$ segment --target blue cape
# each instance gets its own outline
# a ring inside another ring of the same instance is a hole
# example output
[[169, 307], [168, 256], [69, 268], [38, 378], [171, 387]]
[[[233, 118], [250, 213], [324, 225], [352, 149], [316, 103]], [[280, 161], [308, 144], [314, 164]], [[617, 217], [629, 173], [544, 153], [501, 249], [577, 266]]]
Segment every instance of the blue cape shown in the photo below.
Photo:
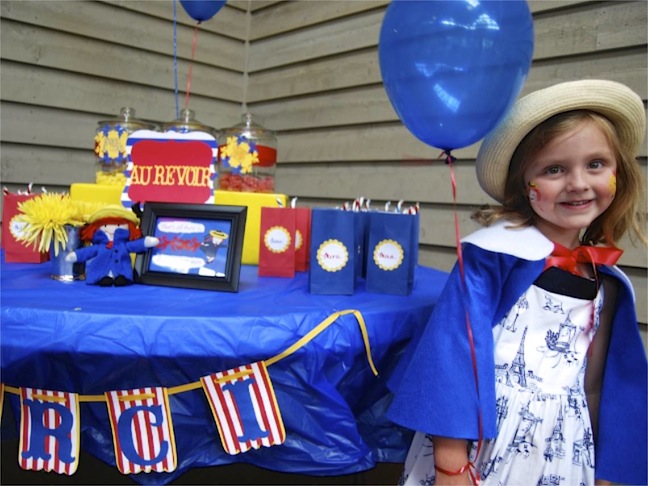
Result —
[[[479, 438], [479, 414], [483, 419], [483, 438], [492, 438], [497, 435], [495, 401], [495, 381], [492, 327], [497, 324], [544, 270], [545, 260], [554, 247], [536, 228], [510, 229], [502, 222], [487, 228], [483, 228], [463, 240], [463, 259], [467, 293], [463, 287], [458, 265], [452, 271], [428, 323], [420, 335], [414, 339], [389, 384], [395, 395], [387, 417], [402, 426], [434, 435], [475, 440]], [[602, 267], [599, 271], [620, 281], [602, 387], [596, 448], [596, 477], [626, 484], [648, 484], [647, 469], [647, 360], [638, 329], [633, 292], [629, 280], [617, 267]], [[469, 317], [475, 348], [479, 396], [476, 391], [475, 376], [465, 310]]]

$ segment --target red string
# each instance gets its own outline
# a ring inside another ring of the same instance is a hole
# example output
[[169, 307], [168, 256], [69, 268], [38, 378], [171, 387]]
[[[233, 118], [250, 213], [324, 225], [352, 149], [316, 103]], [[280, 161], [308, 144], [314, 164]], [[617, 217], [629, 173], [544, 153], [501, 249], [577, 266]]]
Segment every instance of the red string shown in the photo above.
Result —
[[[466, 327], [471, 352], [471, 356], [477, 396], [479, 403], [479, 381], [476, 351], [470, 318], [468, 310], [468, 293], [465, 279], [464, 264], [461, 243], [459, 221], [457, 207], [457, 185], [454, 167], [454, 163], [456, 159], [449, 150], [444, 150], [440, 156], [446, 155], [446, 163], [450, 169], [450, 173], [453, 201], [453, 205], [455, 232], [455, 239], [457, 254], [457, 258], [461, 279], [464, 296]], [[483, 438], [483, 426], [481, 406], [478, 406], [478, 440], [477, 444], [476, 457], [478, 457], [482, 446]], [[477, 471], [476, 482], [480, 479]]]
[[458, 470], [454, 471], [450, 471], [439, 467], [435, 464], [434, 469], [448, 476], [458, 476], [465, 473], [467, 471], [470, 479], [473, 485], [477, 486], [479, 481], [479, 474], [476, 470], [475, 465], [470, 461]]
[[197, 22], [194, 31], [192, 45], [191, 55], [191, 59], [189, 67], [187, 80], [185, 102], [185, 108], [189, 108], [189, 99], [192, 77], [192, 69], [196, 50], [197, 44], [198, 28], [201, 22]]

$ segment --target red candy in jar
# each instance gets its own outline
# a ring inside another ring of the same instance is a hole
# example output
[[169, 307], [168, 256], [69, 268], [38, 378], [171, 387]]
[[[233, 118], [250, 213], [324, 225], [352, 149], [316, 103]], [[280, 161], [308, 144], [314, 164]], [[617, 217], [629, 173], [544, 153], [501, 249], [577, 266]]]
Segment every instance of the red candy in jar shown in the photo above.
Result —
[[228, 129], [222, 130], [219, 140], [218, 189], [230, 191], [247, 192], [273, 193], [277, 154], [277, 141], [275, 132], [253, 122], [251, 113], [247, 113], [242, 116], [242, 122]]

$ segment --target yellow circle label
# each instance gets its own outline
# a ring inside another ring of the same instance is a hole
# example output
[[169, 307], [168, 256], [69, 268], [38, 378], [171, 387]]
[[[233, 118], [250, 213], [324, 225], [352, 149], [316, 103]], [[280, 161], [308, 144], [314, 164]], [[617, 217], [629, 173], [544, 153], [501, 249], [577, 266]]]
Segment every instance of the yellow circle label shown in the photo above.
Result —
[[27, 223], [19, 221], [17, 221], [17, 215], [9, 221], [9, 230], [13, 237], [17, 240], [19, 240], [23, 234]]
[[286, 228], [279, 226], [273, 226], [267, 230], [264, 236], [264, 243], [267, 249], [274, 253], [283, 253], [289, 249], [292, 240], [290, 234]]
[[398, 268], [402, 263], [404, 257], [404, 253], [401, 245], [396, 240], [387, 239], [379, 242], [374, 248], [373, 257], [374, 261], [379, 268], [386, 271], [392, 271]]
[[334, 272], [339, 271], [345, 267], [349, 258], [349, 254], [345, 245], [337, 239], [330, 239], [323, 242], [319, 247], [317, 253], [317, 260], [322, 269], [329, 272]]

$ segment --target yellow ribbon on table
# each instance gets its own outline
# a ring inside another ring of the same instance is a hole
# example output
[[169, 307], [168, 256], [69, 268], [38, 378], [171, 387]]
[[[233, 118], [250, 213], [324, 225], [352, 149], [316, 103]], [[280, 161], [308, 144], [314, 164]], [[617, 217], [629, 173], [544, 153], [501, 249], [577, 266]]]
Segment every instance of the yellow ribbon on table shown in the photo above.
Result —
[[[274, 364], [292, 354], [299, 349], [304, 346], [316, 337], [342, 316], [352, 314], [356, 317], [362, 336], [366, 354], [369, 365], [373, 373], [377, 376], [378, 372], [374, 364], [371, 352], [368, 334], [363, 316], [359, 310], [349, 309], [336, 312], [332, 314], [292, 345], [280, 353], [264, 361], [266, 367]], [[168, 388], [168, 395], [172, 395], [202, 388], [201, 380], [194, 382]], [[106, 402], [105, 395], [79, 395], [79, 402]], [[6, 385], [4, 391], [18, 395], [20, 394], [20, 388]]]

